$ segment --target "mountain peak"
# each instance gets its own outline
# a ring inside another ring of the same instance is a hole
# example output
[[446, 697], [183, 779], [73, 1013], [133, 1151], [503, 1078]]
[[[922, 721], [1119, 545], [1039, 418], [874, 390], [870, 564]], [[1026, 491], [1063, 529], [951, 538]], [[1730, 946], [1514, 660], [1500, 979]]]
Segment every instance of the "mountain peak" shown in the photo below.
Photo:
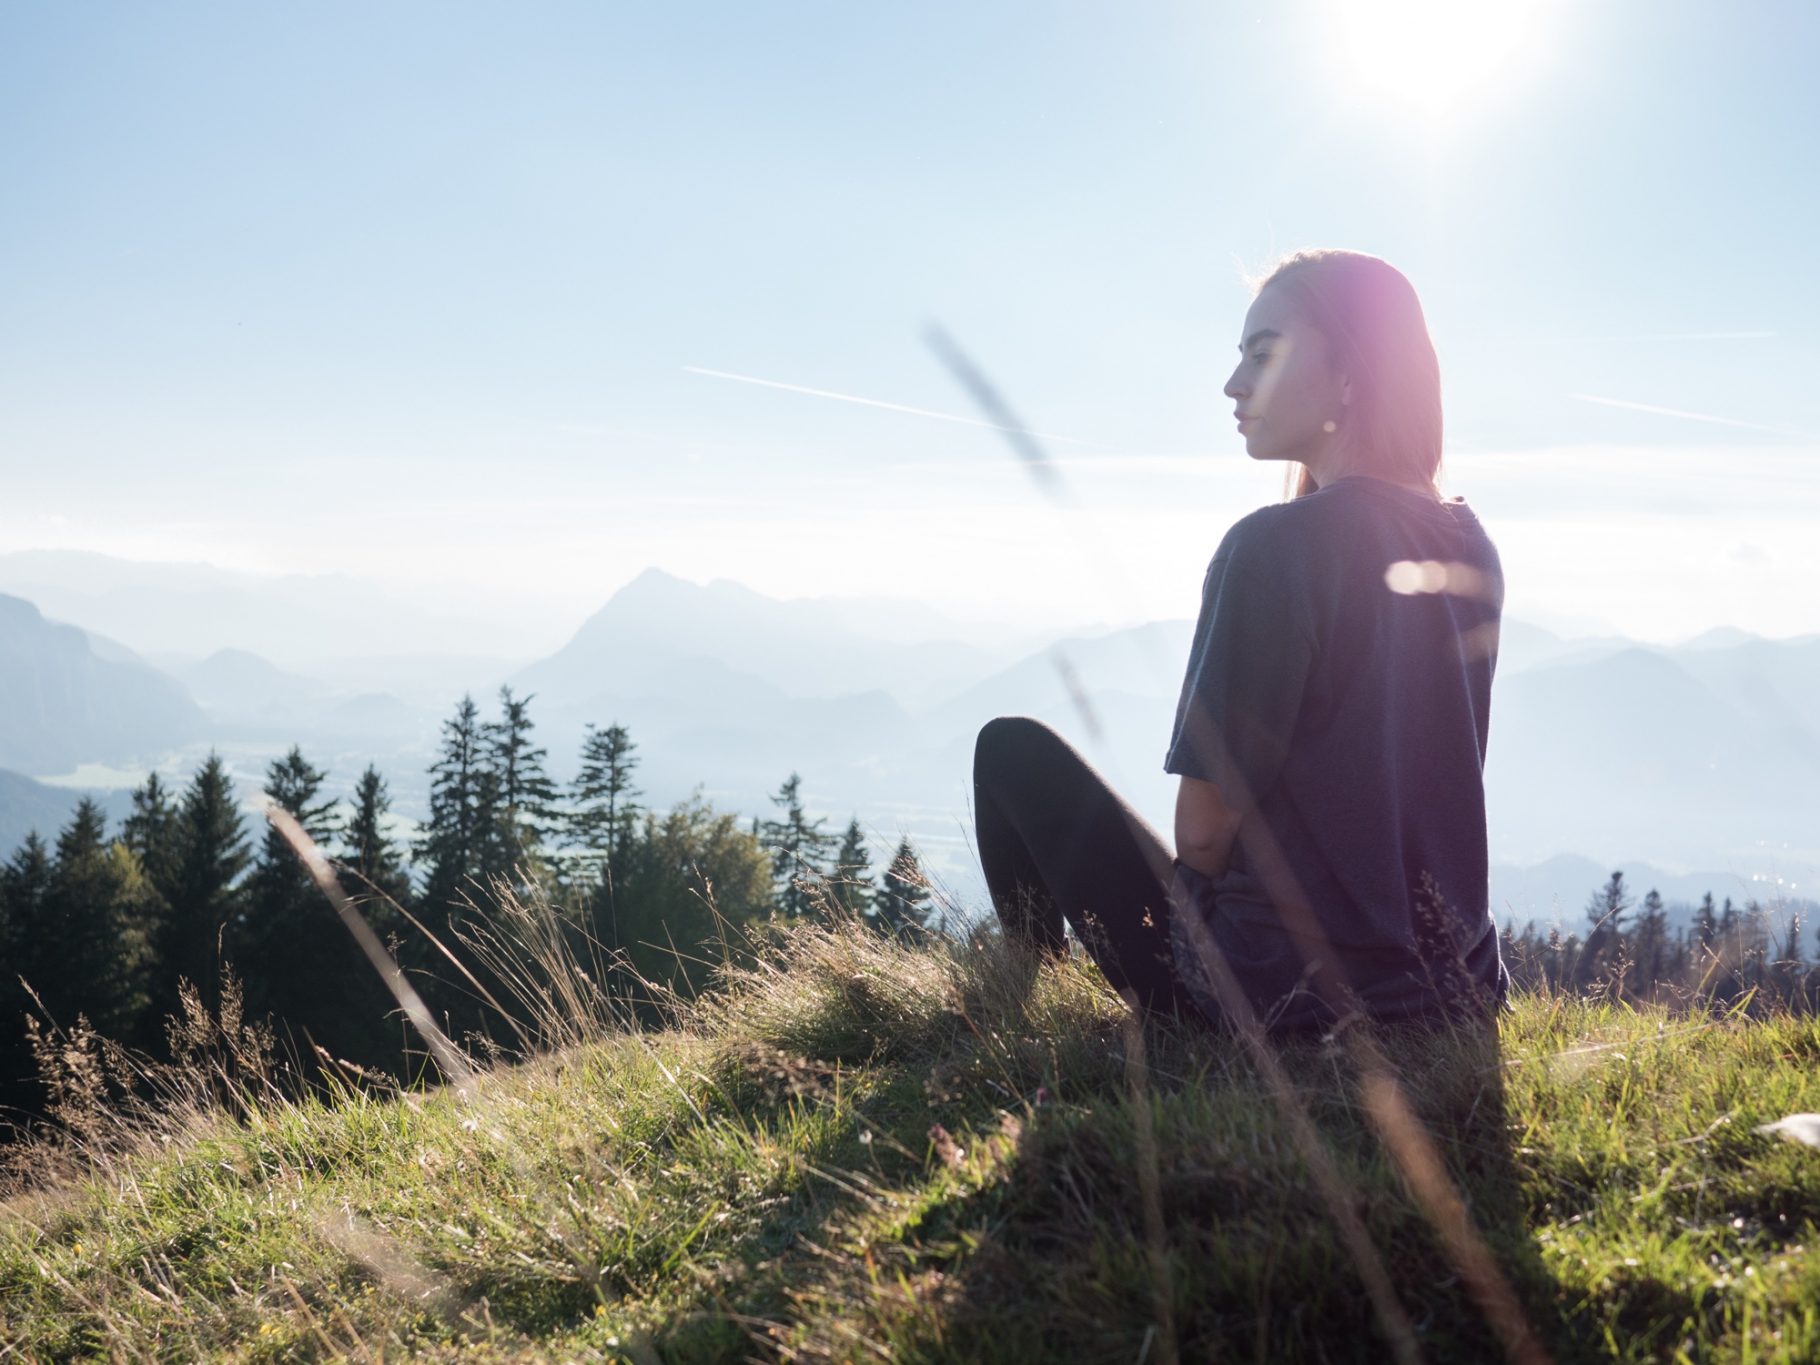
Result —
[[1722, 649], [1749, 643], [1763, 637], [1737, 627], [1728, 625], [1714, 627], [1688, 638], [1674, 648], [1685, 650]]
[[690, 587], [699, 586], [658, 566], [649, 566], [640, 572], [621, 589], [643, 586], [681, 586]]
[[29, 624], [41, 621], [43, 616], [38, 607], [27, 599], [8, 594], [0, 594], [0, 620]]

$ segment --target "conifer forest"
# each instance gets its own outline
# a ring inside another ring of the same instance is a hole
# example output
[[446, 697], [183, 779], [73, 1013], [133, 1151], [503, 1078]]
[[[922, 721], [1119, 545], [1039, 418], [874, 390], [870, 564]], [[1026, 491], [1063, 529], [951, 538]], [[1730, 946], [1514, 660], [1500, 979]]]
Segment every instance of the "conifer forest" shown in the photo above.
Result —
[[[647, 808], [637, 781], [639, 747], [624, 726], [588, 727], [572, 783], [551, 780], [526, 698], [505, 688], [491, 719], [467, 696], [443, 724], [431, 776], [428, 819], [413, 831], [393, 816], [386, 777], [369, 765], [346, 801], [324, 796], [327, 774], [296, 747], [267, 766], [260, 789], [328, 856], [343, 889], [451, 1037], [486, 1047], [509, 1031], [515, 995], [492, 975], [484, 947], [503, 898], [536, 896], [556, 909], [579, 962], [595, 964], [629, 1010], [652, 1011], [659, 995], [693, 994], [742, 931], [764, 923], [846, 915], [887, 934], [913, 938], [938, 927], [934, 894], [907, 838], [876, 868], [857, 815], [839, 832], [807, 814], [800, 776], [790, 773], [773, 797], [774, 815], [744, 823], [696, 795], [666, 811]], [[52, 843], [31, 834], [0, 867], [0, 1135], [20, 1132], [43, 1113], [69, 1058], [104, 1044], [158, 1062], [182, 1061], [186, 1020], [206, 1019], [236, 1030], [298, 1088], [337, 1078], [434, 1079], [434, 1066], [385, 985], [281, 831], [245, 808], [227, 764], [212, 754], [179, 790], [152, 772], [133, 793], [130, 813], [113, 828], [96, 802], [83, 800]]]

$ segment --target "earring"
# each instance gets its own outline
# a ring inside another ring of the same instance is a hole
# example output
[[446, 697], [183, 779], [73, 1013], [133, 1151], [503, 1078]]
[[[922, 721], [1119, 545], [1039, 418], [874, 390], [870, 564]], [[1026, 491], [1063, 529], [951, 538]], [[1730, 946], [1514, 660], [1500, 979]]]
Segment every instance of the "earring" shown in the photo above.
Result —
[[1323, 428], [1324, 432], [1331, 434], [1337, 430], [1337, 425], [1333, 420], [1329, 419], [1323, 423]]

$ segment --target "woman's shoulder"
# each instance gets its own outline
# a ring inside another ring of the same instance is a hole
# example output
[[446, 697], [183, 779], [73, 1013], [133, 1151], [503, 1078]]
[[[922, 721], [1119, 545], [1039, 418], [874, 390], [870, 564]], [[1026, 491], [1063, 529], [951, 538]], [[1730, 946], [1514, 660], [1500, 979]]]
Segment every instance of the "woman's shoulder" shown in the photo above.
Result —
[[1214, 561], [1218, 563], [1241, 559], [1247, 561], [1266, 560], [1291, 548], [1301, 536], [1302, 516], [1291, 513], [1292, 503], [1278, 503], [1260, 506], [1231, 523], [1215, 551]]
[[1273, 535], [1311, 534], [1319, 527], [1365, 520], [1479, 532], [1483, 529], [1476, 514], [1462, 494], [1435, 497], [1413, 488], [1366, 476], [1346, 476], [1305, 495], [1258, 508], [1240, 521], [1249, 524], [1246, 534]]
[[1273, 546], [1285, 546], [1309, 535], [1313, 528], [1346, 515], [1338, 499], [1324, 499], [1317, 493], [1285, 501], [1262, 505], [1238, 518], [1229, 528], [1222, 544], [1262, 551]]

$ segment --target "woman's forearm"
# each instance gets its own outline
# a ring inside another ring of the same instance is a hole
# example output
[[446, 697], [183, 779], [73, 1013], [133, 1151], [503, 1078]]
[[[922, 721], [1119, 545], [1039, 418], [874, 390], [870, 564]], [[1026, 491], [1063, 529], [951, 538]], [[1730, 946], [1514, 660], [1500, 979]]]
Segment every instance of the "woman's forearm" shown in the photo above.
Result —
[[1215, 784], [1184, 776], [1178, 794], [1175, 815], [1176, 858], [1204, 876], [1215, 879], [1226, 871], [1243, 815], [1227, 804]]

